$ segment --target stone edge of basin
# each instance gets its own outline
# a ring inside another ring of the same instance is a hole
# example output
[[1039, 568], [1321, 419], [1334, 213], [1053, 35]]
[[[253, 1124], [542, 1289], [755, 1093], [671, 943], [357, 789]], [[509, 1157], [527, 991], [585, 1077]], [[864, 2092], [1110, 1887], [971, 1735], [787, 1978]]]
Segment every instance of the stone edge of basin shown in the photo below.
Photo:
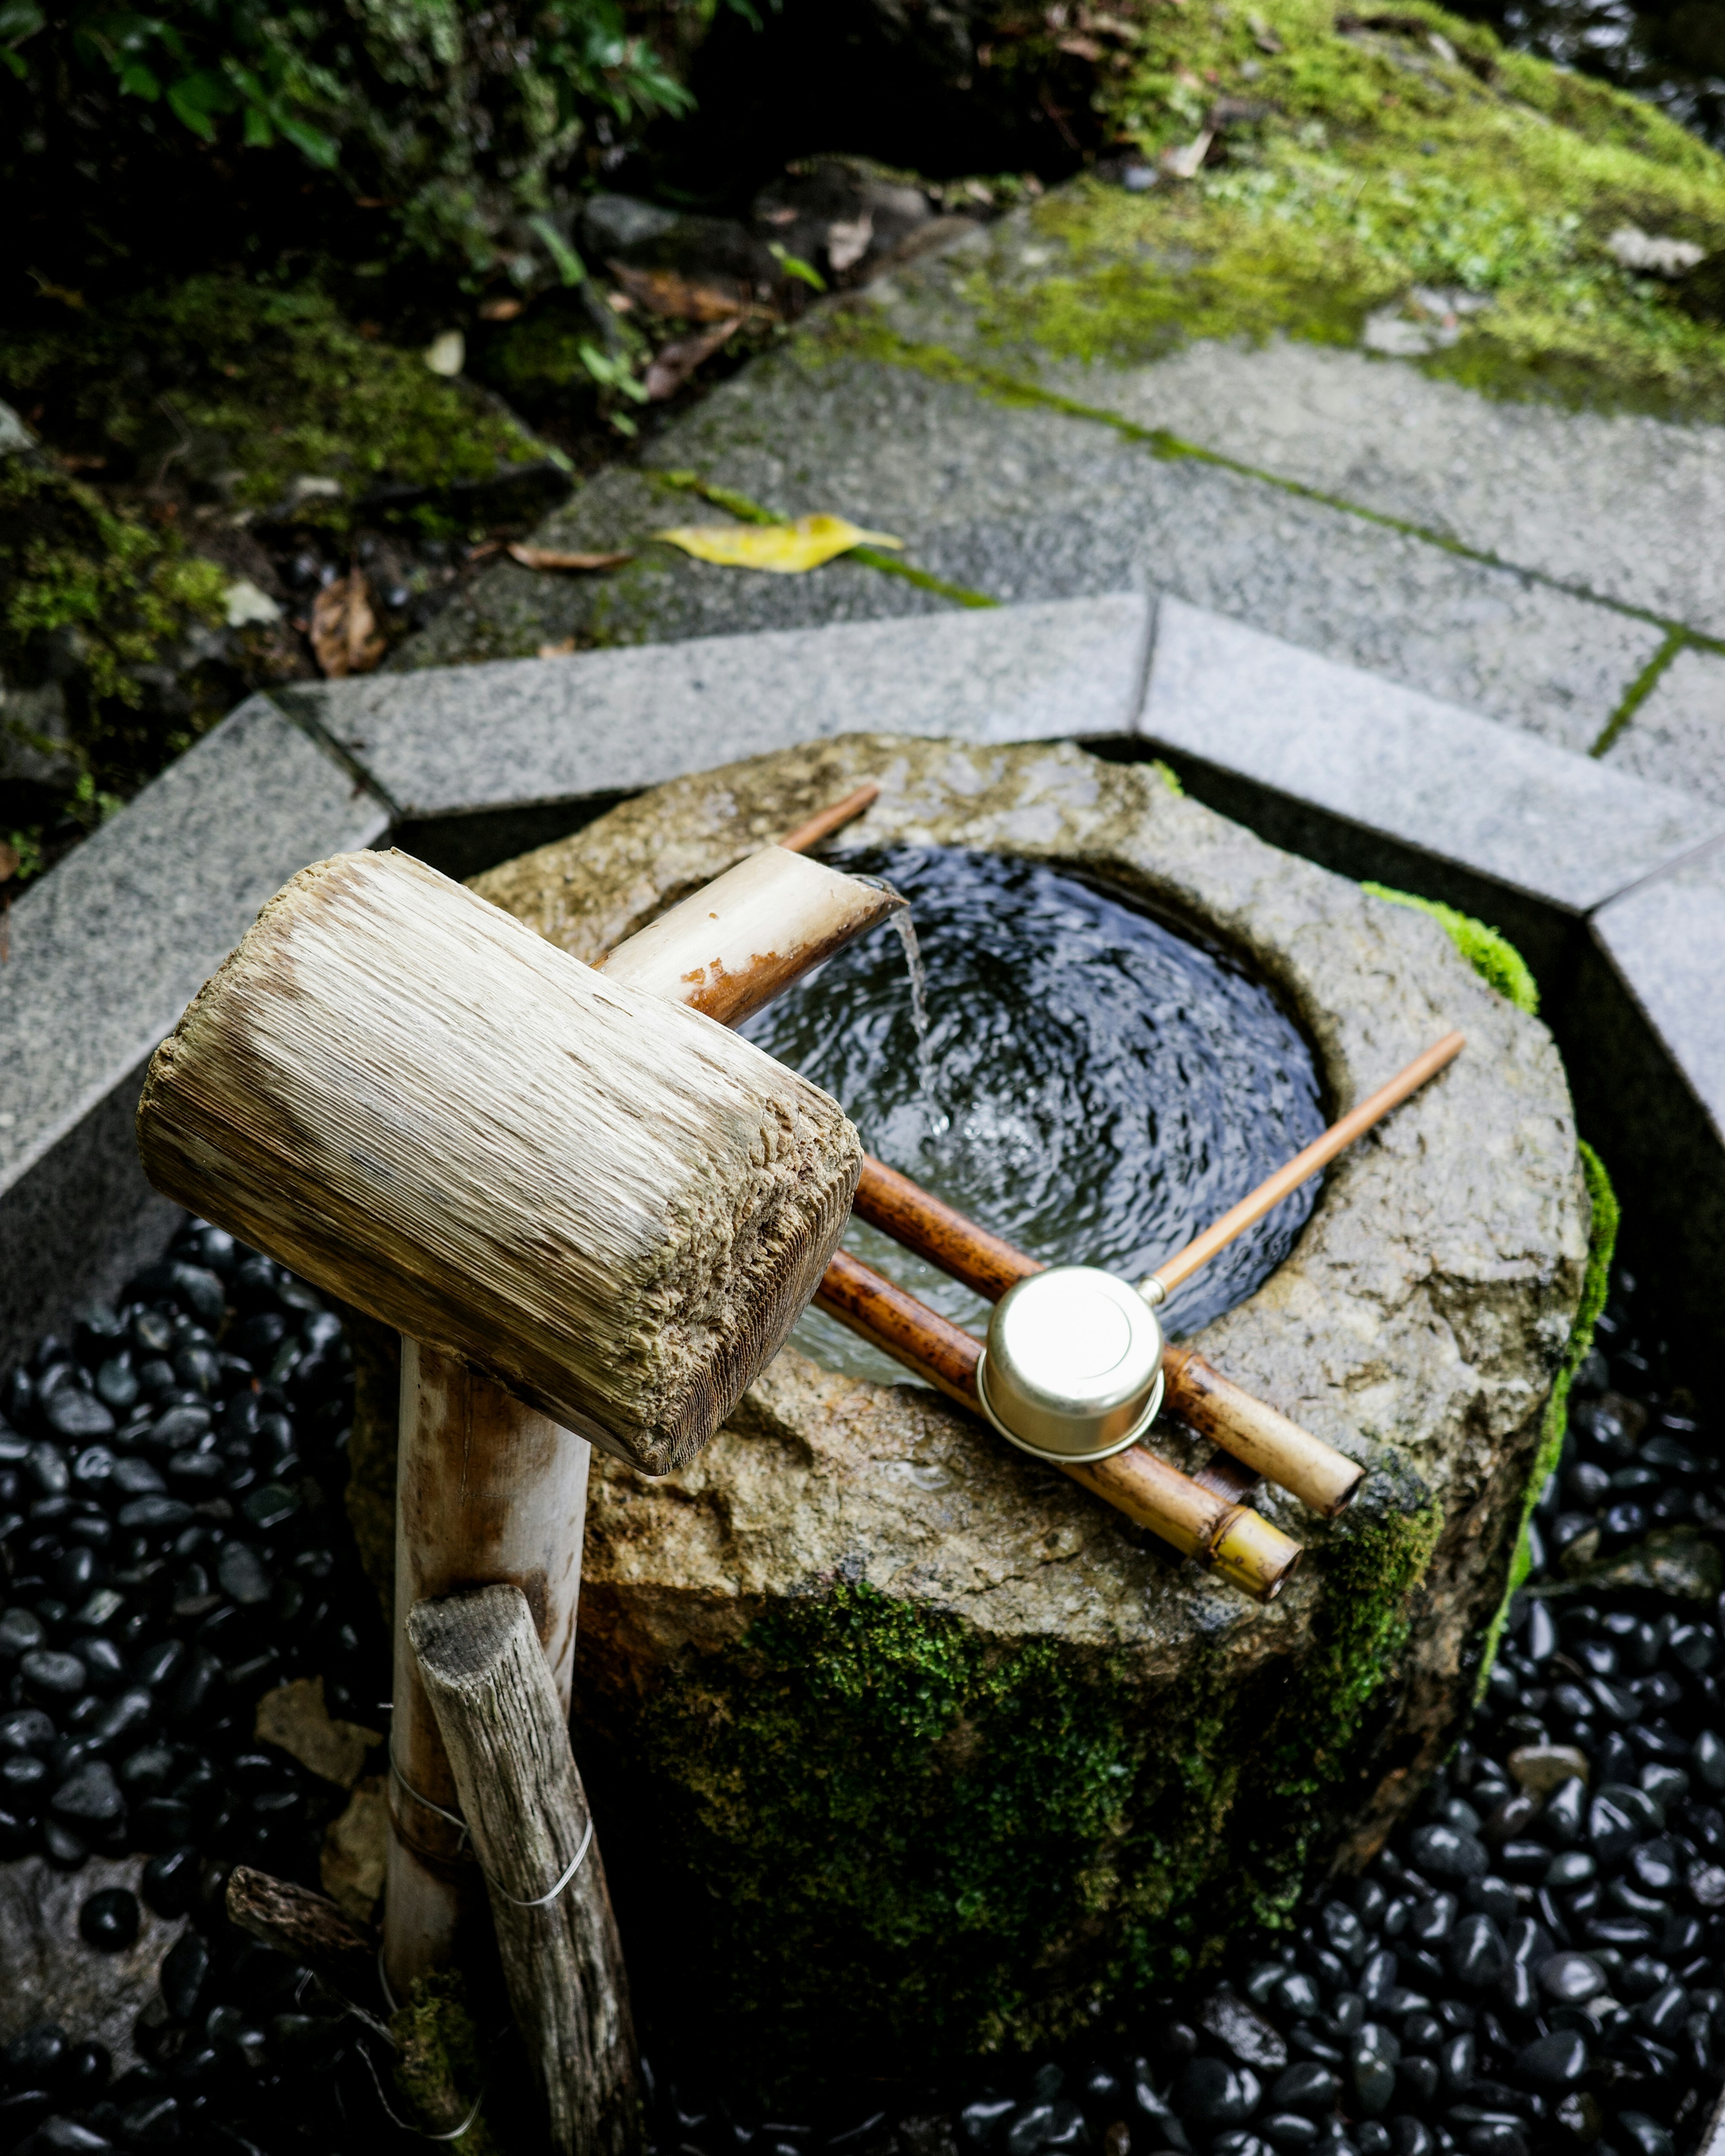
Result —
[[1569, 1062], [1584, 1130], [1634, 1128], [1620, 1171], [1684, 1183], [1687, 1262], [1725, 1255], [1725, 815], [1724, 811], [1168, 597], [1127, 593], [367, 677], [253, 696], [11, 907], [0, 980], [0, 1367], [160, 1249], [171, 1214], [145, 1186], [131, 1150], [131, 1119], [146, 1058], [276, 887], [312, 859], [397, 838], [454, 873], [542, 841], [624, 795], [691, 772], [843, 732], [882, 730], [987, 744], [1071, 737], [1116, 757], [1163, 754], [1197, 797], [1322, 865], [1455, 903], [1502, 927], [1530, 957]]

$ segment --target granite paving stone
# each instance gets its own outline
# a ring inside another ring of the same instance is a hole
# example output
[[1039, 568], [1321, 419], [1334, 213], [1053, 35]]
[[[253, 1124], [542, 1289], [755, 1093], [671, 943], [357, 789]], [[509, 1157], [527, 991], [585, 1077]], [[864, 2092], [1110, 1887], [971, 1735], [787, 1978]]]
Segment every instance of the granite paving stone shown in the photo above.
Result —
[[312, 860], [373, 843], [387, 826], [385, 807], [264, 696], [253, 696], [142, 790], [133, 803], [19, 897], [9, 911], [9, 957], [0, 971], [0, 1356], [41, 1330], [54, 1297], [108, 1291], [83, 1271], [87, 1250], [121, 1218], [143, 1221], [152, 1203], [131, 1146], [131, 1110], [145, 1060], [277, 887]]
[[1714, 845], [1614, 901], [1594, 916], [1594, 933], [1702, 1105], [1717, 1133], [1725, 1139], [1725, 996], [1721, 996], [1721, 954], [1725, 952], [1725, 846]]
[[1576, 588], [1716, 634], [1725, 634], [1725, 552], [1693, 545], [1693, 535], [1725, 521], [1725, 427], [1485, 398], [1403, 359], [1287, 339], [1191, 344], [1147, 364], [1081, 363], [998, 334], [992, 314], [1001, 295], [1025, 301], [1039, 282], [1069, 273], [1063, 250], [1020, 212], [870, 289], [877, 318], [901, 336], [948, 349], [1146, 428], [1161, 429], [1269, 474], [1309, 485]]
[[1709, 801], [1725, 805], [1725, 654], [1691, 647], [1678, 652], [1603, 759], [1609, 766], [1666, 784], [1681, 787]]
[[1725, 834], [1725, 809], [1566, 752], [1510, 727], [1302, 650], [1235, 622], [1164, 597], [1159, 607], [1155, 648], [1141, 730], [1154, 745], [1198, 757], [1285, 794], [1464, 865], [1567, 911], [1584, 913]]
[[718, 638], [336, 682], [293, 692], [295, 707], [331, 733], [405, 815], [423, 815], [626, 792], [752, 754], [861, 729], [951, 737], [981, 743], [1131, 733], [1142, 695], [1152, 613], [1146, 598], [1128, 593], [1073, 602]]
[[[656, 467], [692, 470], [780, 513], [831, 509], [906, 540], [906, 559], [952, 584], [1016, 603], [1148, 587], [1232, 613], [1271, 632], [1585, 751], [1661, 642], [1658, 629], [1557, 591], [1513, 571], [1471, 562], [1423, 541], [1190, 459], [1166, 460], [1111, 430], [1049, 408], [1008, 408], [964, 385], [879, 362], [784, 352], [760, 362], [671, 425], [648, 453]], [[408, 663], [536, 650], [552, 629], [598, 641], [641, 641], [783, 622], [907, 611], [945, 603], [880, 572], [843, 562], [803, 578], [783, 578], [687, 564], [654, 542], [619, 578], [536, 591], [515, 568], [493, 570], [412, 650]], [[600, 481], [546, 528], [547, 543], [628, 545], [668, 520], [664, 488], [637, 475]], [[674, 495], [674, 521], [702, 521], [718, 513]]]

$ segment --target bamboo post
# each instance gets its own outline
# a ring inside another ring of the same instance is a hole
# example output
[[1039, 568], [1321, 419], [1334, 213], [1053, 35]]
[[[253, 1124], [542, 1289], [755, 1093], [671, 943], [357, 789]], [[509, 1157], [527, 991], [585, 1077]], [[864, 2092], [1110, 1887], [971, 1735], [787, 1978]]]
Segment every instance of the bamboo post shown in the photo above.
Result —
[[486, 1887], [511, 2007], [549, 2115], [549, 2145], [557, 2156], [633, 2156], [643, 2140], [638, 2070], [621, 1951], [588, 1808], [569, 1741], [567, 1696], [555, 1681], [528, 1599], [516, 1587], [497, 1585], [414, 1604], [406, 1625], [418, 1678], [436, 1722]]
[[521, 1402], [471, 1363], [403, 1336], [397, 1492], [393, 1700], [389, 1799], [391, 1826], [384, 1909], [383, 1968], [393, 1994], [403, 1998], [413, 1979], [455, 1960], [458, 1938], [475, 1915], [479, 1892], [459, 1794], [407, 1632], [410, 1613], [420, 1601], [504, 1581], [524, 1595], [565, 1718], [570, 1707], [590, 1445]]

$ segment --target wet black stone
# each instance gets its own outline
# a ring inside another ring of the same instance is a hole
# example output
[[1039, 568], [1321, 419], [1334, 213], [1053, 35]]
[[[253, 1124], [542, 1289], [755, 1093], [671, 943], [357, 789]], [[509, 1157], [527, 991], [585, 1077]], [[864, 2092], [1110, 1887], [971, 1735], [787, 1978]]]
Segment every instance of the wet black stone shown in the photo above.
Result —
[[198, 1933], [187, 1931], [165, 1957], [161, 1971], [162, 1996], [172, 2020], [183, 2024], [192, 2019], [209, 1974], [210, 1961], [207, 1946]]
[[1422, 2119], [1404, 2113], [1394, 2118], [1388, 2123], [1394, 2156], [1433, 2156], [1436, 2145], [1430, 2128]]
[[172, 1287], [184, 1309], [204, 1325], [215, 1327], [222, 1322], [226, 1310], [226, 1291], [219, 1274], [203, 1267], [178, 1262], [172, 1267]]
[[1691, 1748], [1689, 1763], [1700, 1784], [1712, 1792], [1725, 1792], [1725, 1741], [1713, 1729], [1704, 1729], [1697, 1737]]
[[1322, 2000], [1318, 1988], [1311, 1976], [1302, 1972], [1291, 1971], [1285, 1976], [1276, 1994], [1276, 2002], [1292, 2018], [1297, 2020], [1309, 2018], [1321, 2011]]
[[218, 1656], [201, 1646], [192, 1654], [167, 1699], [167, 1718], [175, 1726], [192, 1725], [209, 1714], [218, 1703], [226, 1685], [226, 1674]]
[[45, 2116], [50, 2112], [55, 2098], [49, 2090], [26, 2087], [0, 2097], [0, 2148], [16, 2148]]
[[1355, 1970], [1362, 1965], [1368, 1950], [1368, 1940], [1356, 1913], [1340, 1902], [1332, 1901], [1325, 1904], [1319, 1915], [1320, 1926], [1327, 1948]]
[[1436, 2096], [1440, 2077], [1440, 2068], [1435, 2058], [1417, 2055], [1404, 2057], [1397, 2068], [1397, 2086], [1399, 2100], [1404, 2104], [1430, 2104]]
[[132, 1835], [140, 1849], [167, 1853], [188, 1840], [195, 1830], [192, 1808], [180, 1798], [154, 1796], [138, 1804], [131, 1819]]
[[181, 2108], [177, 2099], [170, 2094], [146, 2097], [126, 2109], [120, 2122], [121, 2133], [128, 2147], [147, 2148], [171, 2146], [180, 2139], [182, 2132]]
[[152, 1690], [158, 1690], [174, 1682], [187, 1662], [187, 1650], [182, 1640], [170, 1638], [142, 1650], [135, 1664], [133, 1673], [139, 1683]]
[[1317, 2118], [1332, 2112], [1340, 2093], [1340, 2082], [1336, 2074], [1316, 2061], [1291, 2064], [1279, 2075], [1271, 2089], [1270, 2101], [1277, 2110], [1307, 2112]]
[[138, 1897], [123, 1888], [108, 1888], [89, 1897], [81, 1906], [79, 1917], [80, 1933], [87, 1943], [100, 1951], [119, 1951], [131, 1946], [137, 1938], [140, 1922]]
[[124, 1497], [140, 1497], [163, 1492], [167, 1486], [159, 1471], [151, 1463], [135, 1455], [127, 1455], [117, 1460], [111, 1479], [113, 1491]]
[[1622, 1784], [1614, 1783], [1603, 1786], [1588, 1809], [1588, 1840], [1594, 1856], [1602, 1866], [1611, 1867], [1621, 1860], [1647, 1831], [1651, 1809], [1640, 1791]]
[[1318, 2138], [1319, 2128], [1315, 2120], [1298, 2112], [1273, 2112], [1256, 2119], [1255, 2129], [1260, 2137], [1272, 2148], [1296, 2156], [1296, 2153], [1312, 2148]]
[[1180, 2076], [1174, 2099], [1177, 2113], [1205, 2126], [1233, 2125], [1245, 2122], [1257, 2106], [1260, 2085], [1249, 2068], [1232, 2067], [1219, 2060], [1201, 2057], [1191, 2061]]
[[268, 1601], [273, 1584], [272, 1576], [257, 1552], [244, 1542], [231, 1541], [223, 1545], [218, 1559], [217, 1574], [222, 1590], [240, 1606], [253, 1606]]
[[1490, 1856], [1484, 1844], [1475, 1835], [1447, 1825], [1437, 1825], [1416, 1829], [1410, 1838], [1410, 1857], [1416, 1868], [1429, 1877], [1462, 1881], [1484, 1876], [1490, 1869]]
[[0, 1614], [0, 1663], [12, 1661], [34, 1649], [43, 1646], [49, 1637], [46, 1627], [34, 1611], [15, 1606]]
[[1451, 1977], [1466, 1990], [1481, 1991], [1497, 1983], [1509, 1958], [1507, 1945], [1495, 1920], [1486, 1915], [1475, 1914], [1460, 1919], [1447, 1945], [1447, 1959]]
[[1578, 2085], [1589, 2067], [1588, 2046], [1579, 2032], [1573, 2029], [1561, 2029], [1534, 2040], [1517, 2051], [1513, 2067], [1518, 2079], [1546, 2093], [1559, 2093]]
[[100, 1399], [70, 1384], [59, 1388], [44, 1405], [44, 1419], [59, 1436], [81, 1443], [112, 1435], [116, 1428], [114, 1414]]
[[300, 1509], [300, 1500], [295, 1492], [280, 1483], [270, 1483], [247, 1492], [241, 1500], [239, 1508], [245, 1519], [260, 1532], [267, 1532], [285, 1523]]
[[44, 1440], [30, 1446], [23, 1464], [27, 1483], [38, 1496], [59, 1496], [67, 1494], [70, 1482], [70, 1470], [64, 1451], [55, 1445]]
[[1689, 2012], [1689, 1994], [1683, 1986], [1674, 1983], [1665, 1986], [1640, 2005], [1637, 2010], [1637, 2020], [1656, 2039], [1669, 2042], [1681, 2030]]
[[19, 1671], [28, 1693], [45, 1703], [57, 1707], [74, 1699], [86, 1689], [89, 1679], [84, 1663], [74, 1655], [49, 1649], [37, 1649], [20, 1657]]
[[182, 1500], [168, 1496], [145, 1496], [135, 1499], [122, 1507], [118, 1516], [118, 1524], [124, 1532], [142, 1533], [155, 1538], [189, 1524], [194, 1517], [192, 1507]]
[[106, 1760], [91, 1758], [81, 1763], [54, 1791], [49, 1803], [54, 1816], [79, 1833], [95, 1834], [122, 1824], [127, 1813], [125, 1798]]
[[156, 1913], [167, 1919], [187, 1914], [198, 1901], [200, 1882], [200, 1861], [196, 1849], [187, 1842], [178, 1845], [151, 1857], [143, 1868], [141, 1884], [143, 1900]]
[[1620, 2114], [1616, 2125], [1630, 2150], [1637, 2156], [1675, 2156], [1671, 2136], [1656, 2120], [1644, 2113], [1625, 2111]]
[[92, 2101], [108, 2083], [112, 2065], [110, 2056], [104, 2045], [85, 2041], [71, 2046], [60, 2072], [60, 2086], [78, 2102]]
[[143, 1687], [131, 1686], [108, 1702], [98, 1717], [92, 1722], [87, 1732], [90, 1741], [100, 1748], [110, 1753], [130, 1742], [148, 1727], [155, 1715], [155, 1702], [151, 1694]]
[[114, 1640], [99, 1635], [77, 1641], [72, 1651], [85, 1666], [91, 1689], [105, 1695], [116, 1692], [125, 1685], [126, 1675], [126, 1661]]

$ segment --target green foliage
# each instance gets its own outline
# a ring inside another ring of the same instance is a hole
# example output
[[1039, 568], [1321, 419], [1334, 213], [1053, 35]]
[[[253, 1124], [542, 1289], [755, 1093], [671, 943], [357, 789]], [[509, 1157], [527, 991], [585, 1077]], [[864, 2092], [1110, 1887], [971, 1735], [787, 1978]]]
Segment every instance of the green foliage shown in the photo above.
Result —
[[[1229, 129], [1226, 162], [1139, 197], [1099, 185], [1063, 192], [1034, 212], [1034, 223], [1058, 259], [1032, 274], [1005, 259], [974, 272], [972, 289], [991, 338], [1059, 359], [1136, 363], [1191, 338], [1286, 332], [1321, 341], [1354, 343], [1370, 310], [1403, 301], [1414, 287], [1461, 291], [1488, 304], [1423, 366], [1495, 394], [1534, 394], [1717, 417], [1725, 407], [1725, 329], [1690, 319], [1663, 285], [1620, 269], [1604, 244], [1625, 223], [1717, 249], [1725, 246], [1725, 160], [1643, 101], [1502, 49], [1491, 33], [1421, 1], [1344, 32], [1329, 0], [1230, 0], [1215, 7], [1158, 8], [1147, 18], [1134, 72], [1106, 90], [1111, 116], [1153, 156], [1194, 137], [1219, 93], [1260, 106], [1261, 121]], [[1282, 49], [1266, 54], [1253, 30], [1264, 23]], [[1456, 50], [1453, 61], [1430, 42], [1433, 31]]]
[[27, 458], [14, 456], [0, 465], [0, 671], [14, 679], [28, 678], [33, 640], [64, 638], [80, 664], [94, 696], [135, 706], [141, 700], [136, 670], [158, 661], [164, 648], [193, 622], [219, 623], [225, 578], [215, 565], [187, 555], [176, 536], [109, 511], [94, 491]]
[[54, 167], [77, 156], [67, 131], [70, 103], [101, 109], [105, 169], [127, 172], [129, 185], [180, 149], [203, 147], [212, 187], [231, 182], [234, 159], [280, 146], [389, 213], [388, 252], [453, 265], [475, 280], [502, 269], [525, 287], [567, 276], [572, 253], [560, 229], [543, 214], [603, 143], [691, 103], [666, 59], [633, 23], [629, 0], [502, 0], [480, 9], [452, 0], [169, 0], [136, 12], [108, 0], [0, 0], [0, 172], [33, 195], [65, 182]]
[[1489, 985], [1525, 1014], [1537, 1017], [1540, 997], [1535, 978], [1517, 948], [1495, 928], [1442, 903], [1367, 881], [1362, 887], [1371, 896], [1423, 912], [1440, 922], [1459, 952]]
[[531, 438], [461, 385], [432, 374], [418, 357], [359, 335], [316, 287], [283, 290], [212, 275], [156, 293], [89, 308], [56, 330], [0, 338], [0, 394], [30, 407], [45, 402], [53, 436], [99, 447], [112, 464], [150, 470], [173, 458], [239, 507], [261, 511], [293, 501], [296, 483], [307, 478], [334, 481], [336, 491], [308, 494], [294, 506], [298, 521], [346, 531], [359, 497], [383, 481], [437, 487], [486, 477], [501, 465], [533, 460], [542, 453]]

